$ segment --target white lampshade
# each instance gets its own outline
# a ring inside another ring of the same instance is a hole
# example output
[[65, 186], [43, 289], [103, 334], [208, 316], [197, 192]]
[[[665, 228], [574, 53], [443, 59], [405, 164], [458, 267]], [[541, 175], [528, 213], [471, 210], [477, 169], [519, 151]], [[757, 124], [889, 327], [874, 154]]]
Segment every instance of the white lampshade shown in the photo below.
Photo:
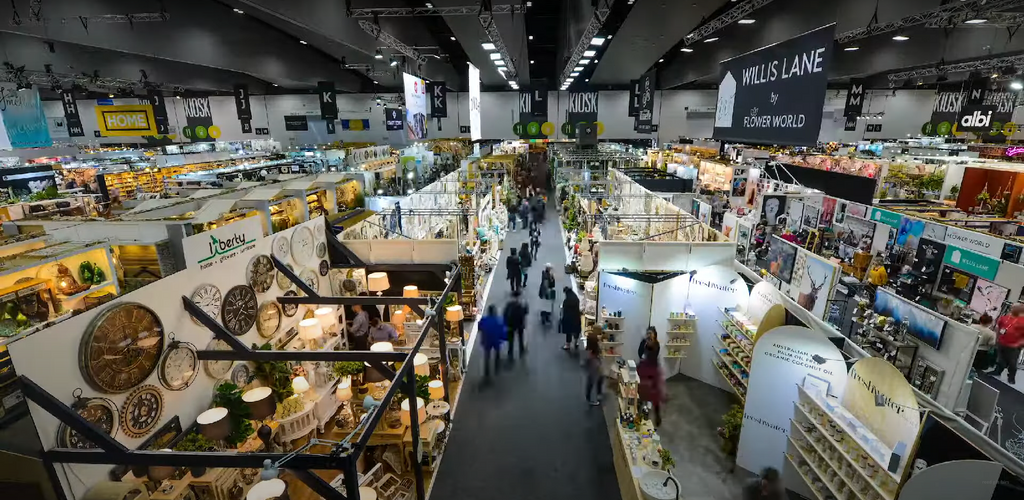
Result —
[[375, 352], [393, 352], [394, 350], [393, 346], [391, 342], [376, 342], [370, 346], [370, 351]]
[[429, 369], [428, 358], [425, 354], [417, 353], [414, 357], [414, 371], [416, 375], [429, 375]]
[[315, 318], [308, 318], [300, 321], [298, 326], [300, 338], [304, 340], [314, 340], [323, 336], [323, 329], [321, 328], [321, 324], [319, 320]]
[[335, 395], [338, 401], [346, 401], [350, 400], [353, 396], [351, 389], [351, 378], [348, 376], [342, 378], [337, 387]]
[[458, 321], [462, 321], [464, 318], [463, 310], [461, 305], [454, 305], [446, 308], [445, 319], [452, 322]]
[[308, 382], [305, 377], [299, 376], [292, 380], [292, 388], [295, 393], [300, 395], [306, 392], [311, 388]]
[[373, 292], [381, 292], [390, 288], [390, 284], [388, 280], [387, 272], [375, 272], [368, 275], [368, 289]]
[[320, 326], [323, 331], [329, 331], [337, 324], [337, 320], [334, 309], [329, 307], [323, 307], [315, 310], [314, 313], [314, 318], [318, 320]]
[[359, 489], [359, 500], [377, 500], [378, 496], [376, 490], [371, 487], [361, 486]]
[[[401, 404], [400, 419], [403, 424], [407, 425], [411, 425], [410, 414], [410, 399], [406, 399]], [[417, 407], [418, 421], [423, 422], [426, 417], [426, 412], [424, 403], [422, 398], [415, 398]]]
[[412, 298], [419, 298], [419, 291], [417, 285], [408, 285], [403, 288], [403, 297]]
[[444, 393], [443, 386], [443, 382], [440, 380], [435, 379], [428, 382], [429, 396], [432, 400], [438, 400], [443, 398]]
[[246, 495], [246, 500], [270, 500], [275, 499], [284, 495], [288, 485], [282, 480], [278, 478], [273, 479], [261, 481], [257, 483], [250, 489]]

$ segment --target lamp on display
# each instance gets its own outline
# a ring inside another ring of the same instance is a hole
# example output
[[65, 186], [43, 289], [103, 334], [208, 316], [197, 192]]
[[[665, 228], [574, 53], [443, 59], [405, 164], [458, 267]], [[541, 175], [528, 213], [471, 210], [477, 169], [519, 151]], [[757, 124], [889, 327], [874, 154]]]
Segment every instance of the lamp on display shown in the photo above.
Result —
[[338, 324], [334, 309], [329, 307], [323, 307], [315, 310], [314, 312], [314, 316], [318, 321], [323, 332], [328, 333], [333, 333], [334, 327]]
[[341, 404], [336, 419], [336, 427], [340, 429], [347, 429], [352, 421], [351, 417], [352, 413], [348, 402], [353, 398], [353, 393], [351, 389], [351, 376], [346, 376], [341, 379], [335, 391], [335, 397]]
[[310, 385], [306, 379], [306, 378], [302, 376], [298, 376], [292, 380], [292, 388], [297, 397], [302, 398], [303, 394], [307, 393], [310, 389]]
[[429, 381], [428, 386], [429, 396], [431, 400], [439, 400], [443, 398], [444, 394], [443, 381], [436, 379]]
[[[387, 273], [385, 272], [375, 272], [370, 274], [367, 276], [368, 284], [368, 290], [372, 292], [376, 292], [378, 297], [383, 296], [383, 291], [389, 289], [390, 285]], [[384, 309], [384, 305], [377, 305], [382, 317], [383, 317]]]
[[227, 408], [221, 407], [214, 407], [202, 413], [197, 417], [196, 421], [199, 426], [200, 433], [207, 438], [213, 441], [222, 441], [230, 435], [231, 431], [231, 423], [228, 417], [228, 412]]
[[[417, 285], [408, 285], [403, 288], [403, 297], [408, 298], [419, 298], [419, 291]], [[411, 308], [407, 305], [402, 307], [402, 311], [407, 315], [411, 312]]]
[[[405, 425], [411, 425], [410, 404], [410, 399], [406, 399], [401, 403], [400, 418], [401, 423]], [[422, 398], [415, 398], [415, 403], [417, 406], [417, 416], [418, 422], [423, 422], [426, 417], [426, 412], [424, 402]]]
[[430, 371], [430, 367], [428, 362], [428, 358], [425, 354], [417, 353], [414, 357], [413, 363], [414, 365], [414, 371], [416, 375], [429, 375]]
[[461, 305], [455, 305], [446, 308], [445, 317], [446, 320], [452, 323], [450, 331], [451, 334], [460, 333], [457, 323], [462, 321], [464, 318], [463, 310]]
[[259, 387], [243, 393], [242, 400], [251, 411], [253, 420], [261, 421], [262, 425], [257, 430], [257, 436], [264, 445], [264, 450], [269, 451], [272, 446], [271, 441], [273, 430], [264, 420], [274, 416], [276, 409], [276, 404], [271, 387]]
[[319, 320], [315, 317], [301, 320], [298, 326], [300, 339], [306, 341], [308, 347], [317, 348], [319, 339], [323, 336], [323, 329]]

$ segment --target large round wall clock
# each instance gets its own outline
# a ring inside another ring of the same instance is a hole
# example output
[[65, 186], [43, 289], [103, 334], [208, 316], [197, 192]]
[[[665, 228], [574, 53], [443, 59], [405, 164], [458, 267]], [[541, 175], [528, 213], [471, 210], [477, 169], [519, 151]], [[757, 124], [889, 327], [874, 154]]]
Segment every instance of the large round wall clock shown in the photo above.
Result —
[[[293, 317], [297, 313], [299, 306], [298, 304], [281, 304], [282, 311], [285, 317]], [[294, 290], [289, 290], [283, 294], [289, 297], [294, 296], [298, 296], [298, 293]]]
[[[215, 319], [219, 317], [222, 300], [222, 294], [218, 287], [211, 284], [202, 284], [194, 291], [191, 297], [192, 302], [205, 312], [211, 317]], [[196, 318], [192, 317], [193, 321], [200, 324]]]
[[[223, 378], [231, 369], [233, 361], [229, 360], [207, 360], [203, 362], [204, 364], [204, 369], [209, 376], [215, 379]], [[214, 339], [206, 346], [206, 350], [231, 350], [231, 347], [225, 342], [219, 339]]]
[[295, 263], [301, 266], [308, 264], [314, 254], [315, 244], [312, 231], [308, 226], [300, 226], [292, 235], [290, 244], [292, 257]]
[[247, 276], [249, 284], [257, 293], [263, 293], [267, 291], [275, 281], [276, 270], [270, 257], [263, 255], [258, 255], [249, 262], [247, 270]]
[[79, 364], [84, 378], [92, 388], [105, 393], [123, 393], [145, 381], [156, 369], [164, 344], [164, 334], [162, 325], [156, 313], [140, 303], [126, 302], [110, 307], [96, 316], [88, 326], [80, 344], [79, 353]]
[[164, 402], [159, 388], [154, 385], [145, 385], [138, 388], [130, 394], [121, 410], [121, 427], [124, 434], [129, 437], [140, 438], [150, 433], [158, 423], [162, 414]]
[[[87, 421], [109, 435], [113, 435], [117, 429], [119, 416], [116, 406], [107, 398], [81, 398], [81, 390], [77, 389], [75, 393], [76, 401], [72, 404], [71, 408]], [[61, 448], [84, 449], [98, 448], [99, 447], [63, 423], [58, 428], [57, 441], [57, 447]]]
[[237, 336], [245, 335], [253, 326], [256, 320], [258, 307], [255, 293], [251, 287], [244, 285], [238, 285], [230, 289], [225, 296], [221, 310], [221, 314], [224, 327], [231, 333]]
[[159, 365], [158, 378], [165, 389], [172, 391], [180, 391], [191, 385], [199, 373], [199, 361], [195, 347], [191, 344], [186, 342], [172, 341], [164, 352]]
[[273, 256], [283, 263], [286, 263], [290, 253], [290, 242], [287, 236], [281, 235], [275, 238], [272, 243], [272, 252]]
[[316, 273], [312, 269], [308, 269], [301, 272], [299, 276], [308, 287], [315, 293], [319, 293], [319, 279]]
[[[287, 290], [291, 289], [294, 285], [290, 279], [288, 278], [286, 274], [282, 272], [278, 272], [276, 275], [276, 279], [277, 285], [281, 290]], [[285, 267], [294, 273], [294, 268], [289, 264], [285, 264]]]
[[280, 307], [277, 302], [272, 301], [268, 301], [260, 305], [256, 325], [259, 335], [263, 338], [271, 338], [278, 330], [282, 320]]
[[245, 363], [238, 363], [232, 370], [230, 378], [231, 382], [241, 389], [247, 386], [251, 377], [251, 368]]

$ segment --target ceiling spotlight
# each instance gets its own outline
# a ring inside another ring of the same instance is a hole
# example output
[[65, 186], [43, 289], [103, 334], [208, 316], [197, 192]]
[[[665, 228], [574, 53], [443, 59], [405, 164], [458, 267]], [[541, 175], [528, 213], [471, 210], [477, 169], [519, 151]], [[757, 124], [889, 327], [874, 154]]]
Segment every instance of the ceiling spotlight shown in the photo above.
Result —
[[583, 56], [586, 57], [592, 57], [596, 55], [596, 51], [592, 50], [586, 50], [588, 51], [584, 51]]
[[374, 58], [378, 60], [383, 60], [384, 57], [381, 50], [378, 47], [375, 52]]
[[272, 86], [276, 87], [280, 86], [278, 84], [274, 83], [272, 83]]
[[693, 49], [686, 47], [684, 47], [680, 49], [681, 52], [685, 52], [688, 53], [693, 52]]
[[490, 53], [489, 56], [491, 60], [497, 60], [502, 58], [500, 57], [502, 57], [500, 53], [494, 52], [496, 53]]
[[239, 14], [244, 14], [244, 11], [241, 10], [237, 8], [234, 8], [233, 11]]
[[484, 50], [491, 51], [496, 50], [495, 44], [488, 42], [485, 43], [482, 43], [482, 47]]
[[746, 25], [753, 24], [757, 21], [754, 19], [742, 19], [736, 22], [739, 24]]
[[598, 37], [594, 37], [591, 41], [591, 45], [600, 46], [604, 44], [605, 38]]
[[588, 78], [584, 80], [587, 82], [589, 82], [589, 78]]
[[425, 4], [426, 8], [430, 8], [430, 9], [434, 8], [433, 4], [430, 2], [426, 2]]
[[664, 62], [664, 59], [662, 58], [657, 61], [660, 63]]
[[309, 44], [307, 42], [303, 40], [299, 40], [299, 43], [305, 45]]
[[997, 72], [991, 75], [992, 78], [999, 78], [1000, 74]]
[[1014, 90], [1019, 90], [1024, 89], [1024, 83], [1018, 82], [1020, 81], [1015, 81], [1010, 83], [1010, 88]]
[[845, 47], [844, 50], [850, 52], [859, 50], [859, 47], [855, 46], [848, 46], [850, 47]]
[[574, 77], [579, 75], [579, 72], [573, 72], [569, 74], [571, 75], [569, 76]]
[[450, 40], [455, 41], [456, 41], [456, 37], [454, 36], [450, 36]]
[[710, 43], [718, 40], [720, 38], [716, 37], [712, 37], [710, 38], [706, 39], [705, 38], [704, 43]]
[[964, 24], [981, 24], [987, 22], [987, 19], [981, 18], [975, 18], [968, 20], [964, 21]]
[[528, 36], [529, 41], [530, 40], [532, 40], [535, 38], [533, 37], [535, 36], [532, 35]]
[[899, 41], [905, 41], [910, 39], [909, 37], [901, 34], [898, 34], [894, 36], [893, 35], [892, 40]]
[[378, 84], [378, 81], [377, 80], [373, 80], [373, 82], [374, 84]]
[[116, 96], [113, 93], [109, 93], [108, 96], [108, 98], [113, 98]]
[[533, 60], [528, 61], [531, 63], [529, 64], [534, 64], [535, 61]]
[[392, 67], [394, 67], [398, 65], [398, 61], [393, 57], [390, 58], [390, 64], [388, 64]]
[[581, 59], [579, 62], [580, 65], [585, 65], [590, 63], [592, 61], [589, 59]]

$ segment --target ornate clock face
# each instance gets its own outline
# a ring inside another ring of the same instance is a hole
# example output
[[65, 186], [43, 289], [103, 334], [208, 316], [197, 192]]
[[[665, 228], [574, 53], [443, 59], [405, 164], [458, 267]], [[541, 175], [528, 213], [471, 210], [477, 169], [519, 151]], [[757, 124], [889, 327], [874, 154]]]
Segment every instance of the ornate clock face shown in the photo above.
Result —
[[244, 363], [240, 363], [235, 366], [231, 373], [230, 381], [240, 388], [243, 388], [248, 385], [251, 374], [251, 371], [248, 365]]
[[145, 385], [135, 390], [127, 399], [121, 411], [121, 427], [125, 435], [134, 438], [140, 438], [152, 431], [159, 421], [163, 408], [163, 400], [159, 388], [154, 385]]
[[245, 335], [253, 326], [256, 320], [258, 307], [255, 293], [251, 287], [244, 285], [239, 285], [229, 289], [222, 304], [221, 313], [223, 324], [228, 331], [237, 336]]
[[[282, 290], [287, 290], [291, 289], [294, 285], [290, 279], [283, 272], [279, 272], [276, 274], [276, 278], [277, 286]], [[290, 264], [286, 264], [285, 267], [294, 272], [294, 268]]]
[[[282, 311], [285, 317], [293, 317], [297, 312], [299, 307], [298, 304], [281, 304]], [[284, 296], [298, 296], [298, 293], [294, 290], [290, 290], [286, 292], [285, 291]]]
[[[222, 295], [220, 289], [211, 284], [202, 284], [192, 294], [191, 299], [196, 305], [214, 319], [218, 319], [222, 302]], [[193, 317], [192, 320], [199, 324], [199, 321]]]
[[167, 389], [173, 391], [179, 391], [188, 387], [197, 377], [199, 369], [199, 360], [195, 349], [191, 344], [180, 342], [172, 342], [164, 352], [158, 372], [160, 382]]
[[[231, 369], [233, 361], [229, 360], [208, 360], [203, 362], [205, 370], [210, 377], [217, 379], [224, 377]], [[224, 341], [218, 339], [214, 339], [206, 346], [206, 350], [231, 350], [231, 347]]]
[[139, 303], [128, 302], [115, 305], [103, 311], [90, 323], [80, 345], [79, 364], [84, 377], [91, 387], [104, 393], [123, 393], [145, 381], [156, 368], [164, 345], [164, 334], [161, 322], [152, 310]]
[[267, 291], [275, 281], [276, 270], [270, 258], [265, 255], [258, 255], [251, 260], [248, 265], [247, 272], [249, 285], [259, 293], [263, 293]]
[[326, 276], [329, 272], [330, 268], [329, 264], [326, 260], [322, 260], [319, 265], [319, 272], [321, 276]]
[[302, 272], [299, 276], [305, 283], [308, 286], [316, 293], [319, 293], [319, 279], [314, 271], [307, 269]]
[[315, 243], [311, 229], [307, 226], [302, 226], [295, 230], [291, 238], [291, 251], [294, 262], [299, 265], [307, 265], [313, 256]]
[[271, 338], [279, 329], [281, 322], [281, 309], [277, 302], [269, 301], [264, 303], [259, 307], [257, 322], [256, 324], [259, 335], [264, 338]]
[[277, 259], [283, 263], [286, 263], [290, 253], [290, 242], [287, 236], [282, 235], [277, 237], [273, 240], [272, 247], [272, 253]]
[[327, 247], [325, 242], [321, 242], [316, 245], [316, 254], [317, 258], [323, 259], [326, 255], [327, 251]]
[[[107, 434], [112, 436], [118, 424], [118, 413], [116, 407], [103, 398], [92, 398], [85, 400], [79, 400], [75, 406], [78, 414]], [[64, 448], [81, 449], [97, 448], [97, 446], [63, 423], [58, 430], [58, 447]]]

